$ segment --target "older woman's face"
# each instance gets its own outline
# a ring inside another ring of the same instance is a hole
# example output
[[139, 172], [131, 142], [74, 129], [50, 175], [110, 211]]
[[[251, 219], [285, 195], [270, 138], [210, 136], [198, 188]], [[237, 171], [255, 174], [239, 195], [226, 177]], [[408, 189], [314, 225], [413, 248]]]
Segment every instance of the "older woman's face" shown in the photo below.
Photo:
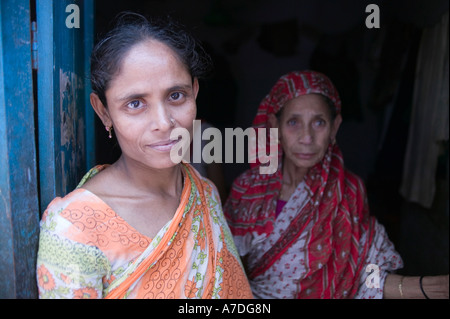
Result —
[[102, 119], [105, 126], [112, 125], [123, 154], [126, 158], [153, 168], [167, 168], [175, 165], [170, 158], [170, 151], [176, 142], [170, 140], [171, 131], [178, 127], [186, 128], [191, 134], [193, 122], [196, 116], [196, 98], [198, 90], [198, 80], [193, 81], [191, 76], [185, 67], [170, 48], [161, 42], [150, 40], [133, 46], [124, 58], [118, 74], [113, 78], [106, 93], [108, 108], [104, 110]]
[[285, 161], [289, 161], [297, 167], [308, 169], [312, 167], [323, 158], [328, 148], [330, 142], [334, 140], [341, 121], [340, 114], [333, 120], [330, 113], [329, 106], [322, 97], [316, 94], [308, 94], [292, 99], [285, 104], [280, 118], [278, 122], [279, 128], [280, 139], [285, 157]]

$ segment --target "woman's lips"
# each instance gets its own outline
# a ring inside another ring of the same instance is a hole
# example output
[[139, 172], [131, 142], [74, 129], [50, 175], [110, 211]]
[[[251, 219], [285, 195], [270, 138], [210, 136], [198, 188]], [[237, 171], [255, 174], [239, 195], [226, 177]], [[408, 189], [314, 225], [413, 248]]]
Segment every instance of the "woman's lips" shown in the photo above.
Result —
[[158, 151], [165, 152], [170, 151], [175, 144], [179, 142], [180, 139], [176, 139], [178, 140], [168, 140], [162, 141], [148, 145], [151, 148]]
[[295, 153], [296, 156], [301, 159], [307, 160], [312, 159], [315, 155], [315, 153]]

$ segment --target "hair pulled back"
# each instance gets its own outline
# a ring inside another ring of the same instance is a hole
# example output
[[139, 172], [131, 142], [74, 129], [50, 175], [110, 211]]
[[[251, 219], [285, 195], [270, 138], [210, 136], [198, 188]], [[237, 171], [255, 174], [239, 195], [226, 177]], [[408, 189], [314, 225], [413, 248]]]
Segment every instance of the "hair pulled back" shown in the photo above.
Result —
[[132, 47], [144, 41], [151, 40], [157, 40], [171, 48], [179, 59], [186, 67], [192, 78], [203, 78], [211, 71], [212, 63], [210, 58], [201, 45], [182, 25], [176, 22], [169, 17], [149, 19], [137, 13], [126, 12], [119, 15], [114, 27], [96, 44], [92, 52], [90, 61], [91, 67], [91, 84], [93, 92], [97, 94], [101, 102], [106, 108], [107, 104], [105, 93], [113, 77], [118, 73], [124, 57]]

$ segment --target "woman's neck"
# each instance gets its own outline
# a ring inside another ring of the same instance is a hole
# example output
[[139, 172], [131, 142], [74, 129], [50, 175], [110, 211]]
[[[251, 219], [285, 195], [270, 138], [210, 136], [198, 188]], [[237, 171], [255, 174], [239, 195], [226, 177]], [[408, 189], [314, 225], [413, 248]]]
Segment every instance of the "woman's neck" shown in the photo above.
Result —
[[150, 168], [127, 158], [122, 155], [111, 167], [114, 171], [114, 173], [119, 180], [123, 181], [124, 186], [132, 188], [136, 191], [153, 193], [154, 194], [158, 193], [176, 196], [180, 194], [183, 187], [182, 183], [183, 177], [181, 166], [181, 163], [172, 167], [163, 169], [158, 169]]
[[306, 168], [300, 168], [296, 166], [290, 161], [285, 158], [283, 160], [282, 176], [283, 184], [290, 186], [295, 187], [301, 182], [308, 171], [308, 169]]

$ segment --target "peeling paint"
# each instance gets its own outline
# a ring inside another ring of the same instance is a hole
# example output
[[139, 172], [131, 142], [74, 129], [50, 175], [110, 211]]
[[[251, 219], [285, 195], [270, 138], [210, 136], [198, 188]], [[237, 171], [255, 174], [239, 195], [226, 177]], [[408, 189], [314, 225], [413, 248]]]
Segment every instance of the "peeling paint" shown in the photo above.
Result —
[[84, 83], [76, 73], [69, 71], [65, 73], [61, 68], [59, 73], [60, 101], [60, 106], [59, 110], [60, 122], [60, 152], [62, 175], [62, 189], [69, 190], [74, 185], [68, 185], [69, 181], [77, 180], [77, 174], [80, 164], [83, 160], [85, 151], [85, 142], [84, 131], [85, 127], [84, 110], [84, 105], [77, 105], [77, 102], [81, 104], [85, 100], [78, 98], [83, 96]]
[[71, 140], [73, 140], [74, 131], [73, 125], [71, 125], [71, 121], [68, 120], [70, 110], [75, 109], [73, 104], [76, 96], [74, 96], [76, 93], [70, 90], [70, 84], [73, 78], [77, 76], [70, 72], [64, 72], [60, 68], [60, 82], [59, 80], [60, 88], [60, 115], [61, 123], [60, 121], [61, 142], [61, 146], [69, 145]]

